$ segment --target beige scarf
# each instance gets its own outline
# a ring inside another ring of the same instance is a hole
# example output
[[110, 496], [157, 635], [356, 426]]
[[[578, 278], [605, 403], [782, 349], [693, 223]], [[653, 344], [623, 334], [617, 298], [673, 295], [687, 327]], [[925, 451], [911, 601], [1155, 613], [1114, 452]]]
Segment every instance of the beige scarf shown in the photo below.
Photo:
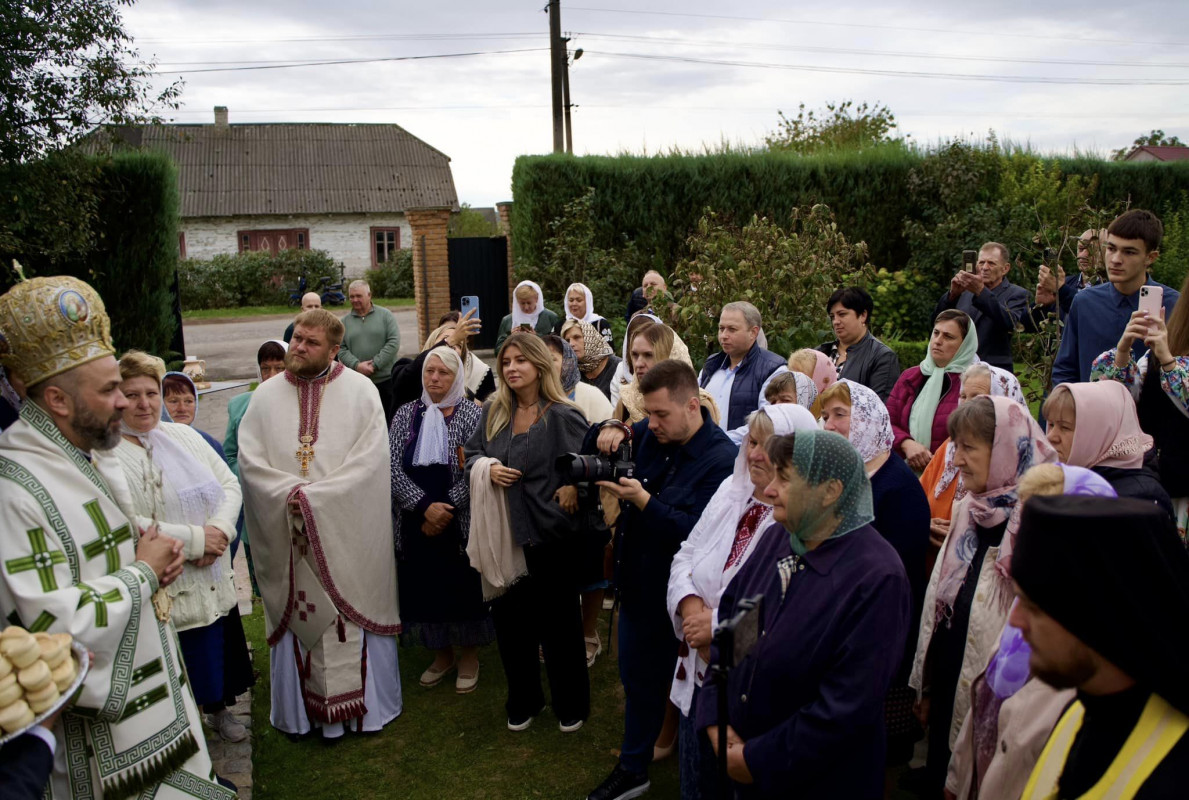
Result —
[[528, 572], [523, 549], [516, 543], [512, 534], [505, 490], [490, 482], [490, 467], [500, 463], [496, 458], [482, 457], [475, 461], [470, 474], [471, 514], [471, 528], [466, 550], [471, 566], [480, 573], [484, 601], [490, 601], [500, 596]]

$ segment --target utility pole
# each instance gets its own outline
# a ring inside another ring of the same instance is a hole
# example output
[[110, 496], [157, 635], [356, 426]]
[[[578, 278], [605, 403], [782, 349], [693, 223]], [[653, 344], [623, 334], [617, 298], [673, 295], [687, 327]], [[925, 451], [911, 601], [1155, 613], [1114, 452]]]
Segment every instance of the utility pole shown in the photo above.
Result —
[[563, 45], [563, 95], [565, 142], [565, 151], [568, 155], [573, 153], [571, 110], [569, 71], [569, 54], [568, 47], [569, 37], [562, 39]]
[[551, 78], [553, 133], [553, 153], [563, 152], [565, 147], [565, 129], [563, 91], [564, 76], [567, 58], [565, 43], [561, 35], [560, 0], [550, 0], [548, 6], [550, 29]]

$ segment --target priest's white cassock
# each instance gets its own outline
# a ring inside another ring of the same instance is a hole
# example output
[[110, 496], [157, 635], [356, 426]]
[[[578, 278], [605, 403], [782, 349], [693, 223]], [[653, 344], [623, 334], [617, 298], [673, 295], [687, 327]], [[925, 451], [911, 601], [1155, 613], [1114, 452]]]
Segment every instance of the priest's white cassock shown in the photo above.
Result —
[[[271, 660], [272, 724], [284, 733], [305, 734], [317, 725], [328, 739], [342, 735], [344, 728], [375, 732], [400, 714], [402, 706], [395, 635], [400, 629], [392, 532], [388, 437], [379, 396], [370, 380], [334, 362], [319, 378], [305, 379], [288, 373], [259, 385], [239, 428], [239, 461], [247, 524], [252, 532], [252, 555], [264, 609]], [[300, 508], [300, 517], [290, 513], [291, 501]]]

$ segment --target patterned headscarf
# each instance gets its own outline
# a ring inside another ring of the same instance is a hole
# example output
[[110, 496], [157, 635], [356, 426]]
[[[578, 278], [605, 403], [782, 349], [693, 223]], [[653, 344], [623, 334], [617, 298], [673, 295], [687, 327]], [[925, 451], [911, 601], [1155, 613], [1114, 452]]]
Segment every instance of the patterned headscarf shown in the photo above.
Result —
[[560, 337], [563, 350], [560, 378], [563, 390], [572, 400], [574, 390], [581, 378], [578, 360], [570, 344]]
[[1121, 383], [1114, 381], [1101, 381], [1092, 383], [1063, 383], [1053, 391], [1067, 391], [1072, 395], [1077, 415], [1077, 421], [1069, 454], [1069, 463], [1089, 468], [1098, 466], [1132, 469], [1142, 468], [1144, 453], [1153, 446], [1153, 437], [1141, 429], [1134, 400], [1126, 387]]
[[850, 426], [848, 438], [851, 443], [858, 451], [865, 464], [869, 463], [881, 454], [891, 451], [894, 439], [889, 413], [877, 394], [868, 387], [848, 379], [842, 379], [837, 383], [846, 385], [850, 391], [851, 401]]
[[1004, 397], [990, 397], [995, 413], [995, 426], [986, 488], [980, 493], [969, 493], [955, 504], [950, 532], [945, 542], [938, 585], [936, 614], [939, 620], [950, 612], [971, 567], [971, 561], [978, 548], [977, 527], [992, 527], [1007, 521], [995, 568], [999, 575], [1000, 596], [1009, 600], [1013, 595], [1010, 581], [1012, 552], [1020, 520], [1017, 489], [1019, 478], [1035, 464], [1057, 462], [1057, 454], [1026, 407]]
[[862, 460], [857, 451], [845, 438], [833, 432], [815, 429], [806, 431], [798, 431], [794, 436], [792, 466], [812, 488], [831, 480], [837, 480], [843, 485], [842, 493], [833, 505], [814, 514], [804, 513], [796, 530], [789, 530], [791, 546], [795, 554], [804, 555], [808, 550], [806, 545], [818, 524], [826, 514], [835, 514], [840, 521], [828, 538], [837, 538], [858, 529], [874, 520], [871, 487]]
[[[991, 396], [1005, 397], [1027, 407], [1027, 403], [1018, 380], [1010, 371], [981, 362], [969, 366], [963, 374], [964, 381], [975, 367], [986, 368], [990, 374], [989, 383]], [[933, 498], [940, 498], [954, 481], [960, 477], [960, 470], [953, 464], [954, 446], [952, 441], [947, 441], [944, 459], [944, 469], [933, 489]], [[961, 499], [965, 493], [960, 481], [954, 499]]]
[[602, 361], [613, 354], [613, 350], [599, 331], [591, 324], [578, 320], [571, 319], [561, 327], [563, 339], [568, 331], [575, 326], [579, 328], [583, 336], [584, 354], [578, 361], [578, 367], [583, 374], [590, 373], [597, 369]]

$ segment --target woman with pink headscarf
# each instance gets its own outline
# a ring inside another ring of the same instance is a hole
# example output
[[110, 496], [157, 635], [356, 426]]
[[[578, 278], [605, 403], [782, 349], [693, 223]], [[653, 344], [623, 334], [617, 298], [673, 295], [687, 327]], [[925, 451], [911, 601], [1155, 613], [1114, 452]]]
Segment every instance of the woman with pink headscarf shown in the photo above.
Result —
[[1134, 400], [1124, 384], [1113, 381], [1059, 384], [1043, 405], [1043, 415], [1047, 421], [1047, 437], [1060, 456], [1062, 462], [1091, 469], [1109, 482], [1120, 497], [1131, 497], [1153, 502], [1173, 517], [1172, 501], [1154, 471], [1145, 466], [1145, 454], [1153, 448], [1153, 438], [1141, 429]]
[[954, 464], [958, 467], [967, 494], [955, 503], [951, 528], [933, 570], [926, 592], [910, 684], [918, 694], [918, 717], [928, 729], [929, 751], [926, 767], [927, 791], [938, 795], [944, 783], [951, 750], [971, 702], [966, 689], [986, 665], [996, 646], [1014, 596], [1011, 578], [1011, 556], [1020, 522], [1018, 487], [1019, 477], [1036, 464], [1057, 462], [1058, 456], [1025, 406], [1005, 397], [979, 396], [960, 405], [948, 416], [947, 427], [955, 448]]

